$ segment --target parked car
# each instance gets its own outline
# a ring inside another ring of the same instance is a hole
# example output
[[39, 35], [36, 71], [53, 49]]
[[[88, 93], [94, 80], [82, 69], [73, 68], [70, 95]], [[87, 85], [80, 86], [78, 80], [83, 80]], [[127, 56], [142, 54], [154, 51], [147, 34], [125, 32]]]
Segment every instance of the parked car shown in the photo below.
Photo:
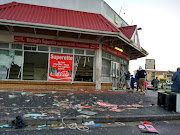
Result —
[[154, 90], [154, 88], [152, 84], [150, 83], [152, 82], [148, 82], [147, 87], [148, 90]]

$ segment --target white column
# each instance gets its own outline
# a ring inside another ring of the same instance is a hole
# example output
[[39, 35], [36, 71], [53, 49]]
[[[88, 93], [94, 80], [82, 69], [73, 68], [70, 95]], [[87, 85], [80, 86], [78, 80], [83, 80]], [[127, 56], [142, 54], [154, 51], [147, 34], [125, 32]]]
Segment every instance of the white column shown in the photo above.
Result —
[[102, 43], [99, 44], [99, 48], [100, 49], [96, 50], [96, 57], [95, 55], [96, 62], [95, 60], [96, 65], [95, 68], [96, 68], [95, 72], [95, 76], [96, 88], [97, 90], [101, 90], [101, 79], [102, 65]]

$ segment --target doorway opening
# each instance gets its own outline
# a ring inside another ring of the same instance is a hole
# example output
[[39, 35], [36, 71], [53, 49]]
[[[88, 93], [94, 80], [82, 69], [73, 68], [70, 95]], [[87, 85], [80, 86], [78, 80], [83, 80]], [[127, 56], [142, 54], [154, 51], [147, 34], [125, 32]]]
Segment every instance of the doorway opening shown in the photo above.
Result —
[[47, 80], [48, 64], [48, 53], [44, 53], [30, 52], [24, 52], [24, 59], [23, 76], [23, 80]]

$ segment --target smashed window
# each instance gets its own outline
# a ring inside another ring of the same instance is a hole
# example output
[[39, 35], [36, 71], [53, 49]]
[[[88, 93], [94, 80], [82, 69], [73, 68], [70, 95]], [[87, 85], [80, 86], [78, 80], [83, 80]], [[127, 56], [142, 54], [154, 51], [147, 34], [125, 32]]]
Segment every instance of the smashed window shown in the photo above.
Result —
[[110, 78], [111, 68], [111, 61], [110, 60], [102, 59], [102, 72], [101, 76], [102, 78], [102, 82], [110, 82]]
[[0, 79], [21, 79], [21, 75], [22, 61], [22, 53], [21, 51], [0, 50]]
[[74, 58], [74, 81], [80, 81], [89, 82], [93, 82], [93, 57], [85, 56], [77, 56], [77, 54]]

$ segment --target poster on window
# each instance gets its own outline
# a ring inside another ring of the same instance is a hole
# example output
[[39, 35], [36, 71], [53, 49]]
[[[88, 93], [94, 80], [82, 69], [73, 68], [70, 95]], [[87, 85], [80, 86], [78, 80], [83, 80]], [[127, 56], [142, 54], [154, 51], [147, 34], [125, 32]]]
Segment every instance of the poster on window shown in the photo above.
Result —
[[73, 59], [73, 55], [69, 55], [57, 54], [50, 54], [50, 59], [49, 76], [48, 80], [51, 81], [72, 81], [72, 69]]

